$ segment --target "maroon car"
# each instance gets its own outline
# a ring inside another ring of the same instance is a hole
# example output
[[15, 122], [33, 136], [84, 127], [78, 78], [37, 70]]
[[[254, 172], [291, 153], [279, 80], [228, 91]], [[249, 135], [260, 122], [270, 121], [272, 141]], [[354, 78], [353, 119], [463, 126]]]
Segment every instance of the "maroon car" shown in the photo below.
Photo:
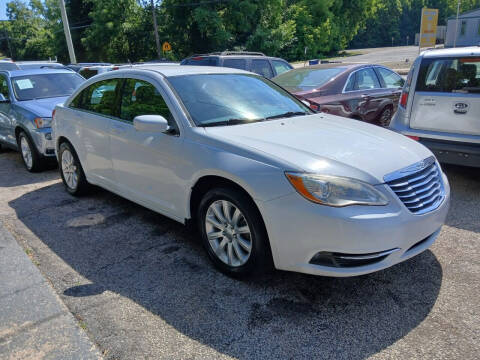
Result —
[[355, 64], [322, 64], [322, 65], [293, 69], [274, 78], [272, 80], [303, 101], [308, 103], [313, 110], [361, 120], [383, 126], [388, 126], [391, 118], [397, 108], [404, 81], [397, 73], [383, 66], [377, 65]]

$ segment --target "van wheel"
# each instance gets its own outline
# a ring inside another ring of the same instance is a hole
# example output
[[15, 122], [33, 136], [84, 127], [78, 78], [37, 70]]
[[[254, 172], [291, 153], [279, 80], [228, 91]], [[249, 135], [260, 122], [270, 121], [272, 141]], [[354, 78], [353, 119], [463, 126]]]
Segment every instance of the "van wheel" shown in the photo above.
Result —
[[379, 117], [379, 121], [380, 125], [384, 127], [388, 127], [389, 126], [393, 113], [392, 115], [392, 110], [390, 107], [386, 107], [381, 113]]
[[38, 152], [35, 146], [29, 137], [25, 132], [21, 131], [19, 134], [17, 139], [18, 145], [24, 165], [29, 172], [38, 172], [42, 170], [44, 166], [44, 162], [42, 156]]
[[267, 234], [259, 211], [248, 197], [243, 194], [228, 188], [216, 188], [207, 192], [202, 199], [199, 206], [197, 216], [198, 225], [203, 244], [213, 264], [222, 272], [232, 277], [242, 277], [263, 271], [270, 264], [271, 256]]
[[63, 142], [59, 148], [59, 167], [63, 184], [68, 192], [73, 195], [80, 195], [84, 193], [88, 190], [89, 185], [87, 181], [83, 170], [77, 155], [72, 146], [68, 142]]

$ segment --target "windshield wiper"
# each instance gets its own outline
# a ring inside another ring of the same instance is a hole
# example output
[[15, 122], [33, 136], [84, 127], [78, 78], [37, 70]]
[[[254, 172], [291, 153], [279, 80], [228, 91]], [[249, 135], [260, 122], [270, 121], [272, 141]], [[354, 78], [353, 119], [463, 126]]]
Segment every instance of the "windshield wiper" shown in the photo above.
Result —
[[270, 116], [265, 118], [266, 120], [282, 118], [287, 118], [297, 116], [306, 115], [310, 113], [304, 112], [287, 112], [281, 114]]
[[203, 127], [226, 126], [231, 125], [243, 124], [257, 122], [265, 120], [263, 119], [239, 119], [233, 118], [227, 120], [203, 124], [199, 126]]

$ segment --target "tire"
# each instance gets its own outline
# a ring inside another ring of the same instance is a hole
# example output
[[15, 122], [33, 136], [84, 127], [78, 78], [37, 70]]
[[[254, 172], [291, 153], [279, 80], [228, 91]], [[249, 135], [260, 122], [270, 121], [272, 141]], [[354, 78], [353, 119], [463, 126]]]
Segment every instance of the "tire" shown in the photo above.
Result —
[[379, 124], [383, 127], [388, 127], [392, 118], [393, 114], [392, 108], [388, 106], [389, 107], [384, 108], [381, 113], [378, 119]]
[[17, 140], [18, 146], [22, 160], [26, 168], [30, 172], [39, 172], [44, 168], [45, 162], [42, 156], [38, 152], [33, 142], [27, 134], [23, 131], [21, 131], [18, 136]]
[[76, 153], [72, 146], [66, 142], [60, 143], [59, 152], [59, 169], [63, 183], [67, 191], [72, 195], [76, 196], [84, 194], [88, 191], [89, 185], [86, 179], [83, 169]]
[[[238, 278], [261, 273], [272, 267], [272, 258], [267, 234], [259, 211], [248, 196], [236, 190], [229, 188], [217, 188], [209, 191], [203, 196], [197, 211], [197, 223], [203, 245], [210, 259], [217, 269], [229, 276]], [[230, 214], [228, 220], [226, 214]]]

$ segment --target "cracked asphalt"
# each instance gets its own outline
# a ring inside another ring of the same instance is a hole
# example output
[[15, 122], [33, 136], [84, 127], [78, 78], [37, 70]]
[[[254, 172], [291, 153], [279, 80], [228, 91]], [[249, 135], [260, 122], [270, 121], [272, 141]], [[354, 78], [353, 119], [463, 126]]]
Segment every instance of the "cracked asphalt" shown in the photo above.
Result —
[[355, 278], [340, 279], [309, 276], [277, 271], [254, 280], [240, 281], [228, 278], [213, 269], [192, 231], [164, 217], [101, 189], [81, 198], [74, 198], [64, 191], [56, 168], [36, 175], [26, 172], [17, 153], [8, 151], [0, 154], [0, 219], [32, 257], [44, 276], [107, 359], [366, 359], [478, 359], [480, 345], [480, 170], [452, 167], [445, 168], [452, 187], [452, 203], [447, 222], [433, 247], [412, 259], [380, 272]]

